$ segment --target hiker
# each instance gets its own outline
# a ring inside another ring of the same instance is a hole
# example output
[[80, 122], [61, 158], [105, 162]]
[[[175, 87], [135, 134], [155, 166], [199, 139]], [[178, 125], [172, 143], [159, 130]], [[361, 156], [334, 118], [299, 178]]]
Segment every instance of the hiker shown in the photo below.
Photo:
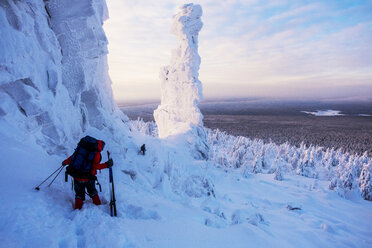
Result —
[[100, 164], [101, 159], [102, 157], [100, 152], [104, 149], [105, 142], [101, 140], [97, 140], [89, 136], [86, 136], [80, 140], [79, 144], [75, 150], [74, 154], [62, 162], [62, 166], [69, 165], [66, 169], [66, 172], [74, 178], [75, 202], [74, 209], [81, 209], [83, 205], [85, 198], [85, 189], [87, 190], [88, 194], [92, 199], [95, 205], [100, 205], [101, 203], [98, 193], [95, 187], [95, 182], [97, 179], [97, 170], [99, 170], [107, 168], [111, 168], [113, 165], [113, 161], [111, 158], [104, 163]]
[[143, 144], [140, 149], [140, 153], [142, 153], [142, 155], [145, 155], [146, 149], [145, 144]]

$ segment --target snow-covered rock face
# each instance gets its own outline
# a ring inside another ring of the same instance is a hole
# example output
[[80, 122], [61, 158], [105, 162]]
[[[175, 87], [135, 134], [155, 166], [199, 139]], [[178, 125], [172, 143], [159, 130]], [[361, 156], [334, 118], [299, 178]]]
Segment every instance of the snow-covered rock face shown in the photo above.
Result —
[[175, 135], [186, 134], [187, 140], [192, 147], [192, 153], [195, 158], [208, 158], [208, 147], [202, 121], [203, 117], [197, 105], [202, 98], [202, 85], [198, 78], [199, 75], [200, 57], [198, 53], [198, 34], [202, 27], [201, 17], [202, 11], [200, 5], [186, 4], [180, 7], [180, 11], [173, 18], [172, 33], [176, 35], [180, 42], [180, 46], [172, 52], [172, 56], [170, 65], [163, 67], [160, 72], [161, 84], [161, 104], [154, 113], [154, 117], [158, 127], [159, 138], [164, 138]]
[[46, 7], [50, 16], [51, 25], [53, 30], [56, 35], [61, 46], [62, 58], [62, 83], [69, 90], [71, 100], [75, 106], [79, 106], [90, 125], [94, 126], [100, 129], [105, 126], [104, 118], [100, 118], [102, 109], [113, 111], [115, 106], [112, 95], [111, 86], [111, 82], [108, 75], [107, 56], [107, 40], [102, 26], [103, 20], [108, 18], [107, 6], [104, 0], [88, 0], [82, 1], [68, 0], [50, 0], [46, 2]]
[[56, 35], [61, 46], [62, 58], [62, 83], [68, 89], [71, 100], [75, 107], [79, 108], [83, 118], [91, 126], [101, 129], [111, 125], [112, 119], [112, 114], [121, 118], [126, 119], [118, 109], [114, 101], [111, 86], [111, 81], [108, 74], [107, 55], [108, 52], [107, 47], [108, 42], [102, 27], [104, 20], [108, 18], [108, 12], [105, 0], [87, 0], [81, 1], [67, 0], [50, 0], [46, 2], [46, 8], [50, 17], [51, 25], [53, 30]]
[[51, 153], [61, 151], [67, 146], [74, 144], [90, 126], [101, 130], [112, 125], [113, 116], [126, 119], [116, 107], [113, 99], [107, 65], [107, 41], [102, 27], [103, 19], [107, 17], [107, 9], [104, 0], [84, 0], [78, 1], [54, 0], [44, 1], [40, 0], [12, 1], [0, 1], [0, 112], [1, 120], [19, 126], [19, 130], [25, 130], [37, 137], [37, 141]]
[[[47, 146], [54, 146], [63, 142], [63, 138], [68, 131], [74, 134], [79, 133], [79, 129], [72, 125], [64, 127], [67, 122], [59, 117], [61, 108], [72, 110], [72, 105], [69, 101], [57, 101], [68, 97], [68, 92], [61, 84], [61, 56], [58, 40], [48, 24], [48, 18], [43, 1], [0, 1], [0, 8], [0, 78], [0, 109], [2, 119], [18, 126], [23, 130], [27, 130], [33, 133], [39, 133], [46, 138], [38, 137], [40, 142]], [[77, 119], [76, 113], [71, 111], [71, 118]], [[57, 102], [62, 105], [57, 106]]]

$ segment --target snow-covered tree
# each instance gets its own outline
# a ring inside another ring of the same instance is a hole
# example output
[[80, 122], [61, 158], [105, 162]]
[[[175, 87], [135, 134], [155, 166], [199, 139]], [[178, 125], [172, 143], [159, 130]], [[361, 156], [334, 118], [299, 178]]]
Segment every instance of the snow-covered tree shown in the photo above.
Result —
[[[307, 147], [303, 142], [300, 147], [291, 146], [283, 144], [279, 146], [272, 143], [265, 143], [261, 140], [250, 140], [249, 138], [232, 136], [218, 130], [208, 130], [208, 140], [211, 145], [211, 153], [210, 160], [221, 166], [235, 168], [231, 165], [240, 164], [244, 167], [242, 175], [249, 178], [250, 173], [274, 173], [274, 177], [278, 179], [286, 173], [290, 173], [313, 178], [317, 178], [330, 181], [329, 189], [337, 191], [339, 195], [344, 196], [350, 191], [359, 188], [363, 195], [368, 195], [370, 191], [370, 185], [371, 176], [366, 176], [360, 177], [362, 169], [362, 164], [368, 164], [371, 160], [365, 152], [362, 156], [344, 153], [339, 149], [335, 151], [333, 148], [325, 150], [320, 147], [314, 146]], [[363, 175], [369, 175], [365, 165], [363, 168]], [[244, 156], [237, 156], [239, 150], [245, 151]]]
[[293, 153], [293, 154], [290, 160], [290, 165], [292, 170], [295, 170], [296, 169], [300, 159], [300, 155], [299, 151], [295, 150]]
[[282, 171], [282, 167], [280, 166], [278, 166], [275, 171], [274, 174], [274, 180], [282, 181], [283, 179]]
[[372, 201], [372, 181], [371, 183], [372, 177], [372, 162], [371, 160], [368, 164], [364, 164], [358, 182], [361, 193], [364, 199], [371, 201]]
[[132, 131], [137, 131], [143, 134], [152, 136], [157, 137], [157, 127], [155, 123], [153, 122], [146, 122], [141, 119], [138, 118], [137, 120], [133, 121], [129, 121], [129, 130]]
[[317, 173], [315, 168], [314, 159], [314, 147], [310, 146], [304, 153], [298, 164], [297, 171], [295, 172], [299, 175], [307, 177], [316, 178], [317, 178]]
[[261, 173], [264, 166], [263, 162], [263, 158], [264, 152], [263, 147], [258, 151], [260, 152], [256, 152], [253, 162], [253, 167], [252, 172], [256, 174], [259, 173]]

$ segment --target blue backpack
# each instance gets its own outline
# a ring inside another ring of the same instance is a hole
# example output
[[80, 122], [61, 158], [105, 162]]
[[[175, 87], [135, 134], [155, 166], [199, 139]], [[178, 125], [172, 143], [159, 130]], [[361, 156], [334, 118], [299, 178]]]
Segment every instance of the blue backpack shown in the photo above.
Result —
[[66, 169], [66, 172], [73, 177], [83, 179], [88, 179], [92, 176], [90, 172], [91, 172], [94, 157], [97, 152], [99, 152], [98, 147], [98, 140], [90, 136], [86, 136], [80, 140], [71, 158], [71, 161], [69, 165]]

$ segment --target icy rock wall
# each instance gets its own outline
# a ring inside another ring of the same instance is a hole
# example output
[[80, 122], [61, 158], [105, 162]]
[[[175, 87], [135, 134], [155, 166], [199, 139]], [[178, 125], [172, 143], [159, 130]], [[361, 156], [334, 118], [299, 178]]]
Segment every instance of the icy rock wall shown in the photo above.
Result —
[[201, 21], [202, 9], [200, 5], [186, 4], [180, 7], [180, 11], [173, 17], [173, 23], [171, 32], [176, 35], [180, 42], [179, 48], [173, 50], [170, 65], [163, 67], [160, 72], [161, 84], [161, 103], [154, 112], [154, 116], [158, 129], [159, 137], [164, 138], [175, 135], [186, 134], [187, 140], [192, 147], [191, 151], [195, 158], [200, 159], [206, 159], [208, 156], [208, 147], [206, 135], [202, 121], [203, 117], [197, 105], [202, 98], [202, 85], [198, 78], [199, 75], [200, 57], [198, 53], [198, 34], [203, 25]]
[[77, 120], [78, 116], [70, 102], [62, 100], [68, 97], [68, 92], [61, 84], [61, 58], [60, 47], [55, 35], [48, 24], [48, 18], [43, 1], [6, 1], [0, 1], [0, 99], [0, 111], [1, 121], [5, 121], [35, 135], [40, 143], [47, 147], [56, 147], [60, 144], [66, 142], [65, 137], [76, 135], [81, 131], [73, 125], [68, 125], [61, 112], [61, 109], [70, 110], [70, 117]]
[[105, 0], [86, 0], [82, 1], [68, 0], [49, 0], [44, 2], [46, 3], [46, 9], [50, 18], [51, 26], [58, 39], [61, 48], [62, 58], [62, 83], [67, 88], [71, 101], [81, 112], [82, 116], [83, 126], [87, 124], [94, 127], [101, 129], [108, 126], [110, 121], [110, 114], [114, 113], [119, 116], [122, 114], [118, 110], [114, 101], [111, 86], [111, 82], [108, 74], [107, 55], [108, 52], [107, 47], [108, 42], [102, 26], [104, 20], [108, 19], [108, 12]]
[[103, 17], [107, 16], [105, 1], [84, 0], [80, 1], [58, 1], [26, 0], [22, 1], [2, 0], [0, 6], [0, 121], [17, 126], [22, 134], [35, 136], [37, 141], [51, 153], [61, 152], [69, 146], [73, 145], [90, 126], [99, 129], [109, 126], [109, 120], [113, 121], [113, 116], [126, 119], [118, 110], [113, 101], [106, 60], [107, 48], [107, 42], [102, 27]]

